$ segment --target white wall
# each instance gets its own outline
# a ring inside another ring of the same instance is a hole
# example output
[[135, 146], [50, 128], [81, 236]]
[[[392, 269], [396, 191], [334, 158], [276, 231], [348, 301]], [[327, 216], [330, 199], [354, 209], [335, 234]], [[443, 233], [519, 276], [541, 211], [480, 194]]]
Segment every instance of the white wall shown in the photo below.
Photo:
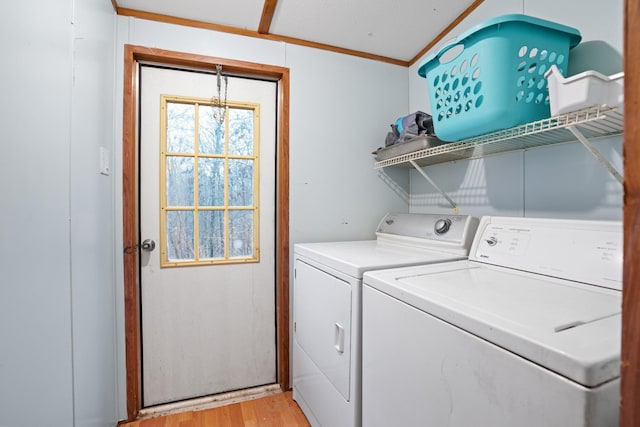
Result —
[[[443, 164], [427, 167], [426, 171], [460, 206], [460, 212], [476, 215], [516, 215], [578, 218], [622, 219], [622, 187], [587, 151], [579, 142], [500, 155], [484, 159]], [[591, 69], [611, 74], [622, 70], [623, 1], [603, 2], [599, 0], [568, 0], [559, 2], [552, 0], [486, 0], [480, 7], [458, 25], [444, 40], [448, 40], [486, 19], [508, 13], [523, 13], [574, 27], [581, 31], [583, 38], [581, 45], [571, 52], [568, 75]], [[410, 176], [411, 212], [451, 212], [446, 201], [414, 170]], [[425, 80], [417, 75], [418, 62], [409, 71], [410, 111], [419, 110], [431, 112]], [[622, 170], [622, 136], [597, 141], [596, 145], [618, 170]], [[429, 54], [439, 50], [437, 46]]]
[[[114, 249], [114, 218], [121, 218], [121, 213], [114, 212], [113, 169], [114, 143], [114, 78], [122, 76], [119, 72], [114, 74], [115, 13], [109, 1], [99, 0], [74, 1], [73, 74], [71, 121], [70, 177], [71, 249], [73, 358], [75, 426], [101, 426], [112, 425], [119, 420], [117, 391], [114, 256], [119, 256], [121, 252]], [[100, 174], [100, 148], [104, 149], [111, 168], [110, 175]]]
[[29, 0], [10, 4], [3, 9], [4, 24], [0, 30], [0, 40], [7, 59], [1, 72], [3, 154], [0, 158], [0, 172], [4, 186], [0, 216], [0, 269], [2, 276], [0, 293], [0, 426], [85, 426], [114, 425], [117, 419], [115, 377], [113, 247], [113, 198], [111, 178], [97, 174], [97, 146], [111, 146], [113, 138], [113, 66], [114, 12], [108, 1], [92, 0], [85, 2]]
[[33, 0], [18, 3], [4, 12], [5, 24], [0, 30], [3, 49], [10, 62], [2, 67], [0, 86], [3, 95], [2, 116], [3, 154], [0, 158], [0, 169], [3, 183], [2, 208], [0, 212], [0, 258], [2, 277], [0, 293], [0, 425], [35, 425], [46, 421], [30, 408], [39, 407], [52, 425], [69, 425], [73, 415], [72, 397], [73, 393], [71, 357], [70, 247], [69, 176], [71, 85], [71, 3], [63, 5]]
[[[288, 44], [286, 66], [291, 69], [291, 159], [290, 163], [291, 243], [315, 241], [356, 240], [374, 238], [374, 230], [382, 217], [388, 210], [407, 211], [407, 197], [397, 193], [379, 177], [373, 167], [372, 151], [384, 145], [384, 138], [391, 122], [404, 113], [408, 102], [406, 69], [391, 65]], [[406, 188], [406, 172], [396, 177]]]

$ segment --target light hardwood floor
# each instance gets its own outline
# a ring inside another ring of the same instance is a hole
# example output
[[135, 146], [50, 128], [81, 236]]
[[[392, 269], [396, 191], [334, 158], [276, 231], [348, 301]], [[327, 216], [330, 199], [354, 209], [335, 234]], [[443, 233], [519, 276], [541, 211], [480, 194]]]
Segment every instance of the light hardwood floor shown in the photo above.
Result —
[[149, 418], [121, 424], [122, 427], [260, 427], [309, 427], [310, 425], [297, 404], [292, 398], [291, 392], [284, 392], [271, 395], [261, 398], [228, 405], [216, 408], [194, 411], [190, 411], [159, 417]]

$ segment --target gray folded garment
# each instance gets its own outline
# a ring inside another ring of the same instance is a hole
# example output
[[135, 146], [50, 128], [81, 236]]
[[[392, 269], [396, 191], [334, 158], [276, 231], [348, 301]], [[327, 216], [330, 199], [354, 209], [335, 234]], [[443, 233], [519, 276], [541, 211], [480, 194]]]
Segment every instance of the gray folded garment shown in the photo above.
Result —
[[391, 125], [392, 130], [387, 135], [385, 139], [385, 147], [414, 138], [420, 135], [435, 135], [433, 124], [432, 116], [421, 111], [417, 111], [413, 113], [397, 119], [395, 123]]

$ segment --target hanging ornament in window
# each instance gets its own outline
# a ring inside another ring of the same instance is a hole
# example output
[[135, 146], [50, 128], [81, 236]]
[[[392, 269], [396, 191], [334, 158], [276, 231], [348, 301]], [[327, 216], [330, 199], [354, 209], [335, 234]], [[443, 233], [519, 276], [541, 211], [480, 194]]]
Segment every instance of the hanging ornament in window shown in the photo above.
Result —
[[[216, 65], [217, 89], [217, 96], [212, 97], [212, 102], [214, 106], [219, 108], [213, 108], [213, 119], [223, 125], [225, 115], [225, 111], [227, 103], [228, 78], [226, 75], [222, 76], [222, 67], [221, 63]], [[222, 82], [224, 79], [224, 102], [222, 99]]]

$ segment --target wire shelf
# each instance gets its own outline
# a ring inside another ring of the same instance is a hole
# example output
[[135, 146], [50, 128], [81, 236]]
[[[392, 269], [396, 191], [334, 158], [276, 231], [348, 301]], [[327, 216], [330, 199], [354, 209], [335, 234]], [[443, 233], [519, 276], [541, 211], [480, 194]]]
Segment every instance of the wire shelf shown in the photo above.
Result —
[[593, 139], [623, 134], [623, 115], [615, 108], [604, 106], [595, 106], [573, 112], [549, 118], [453, 143], [448, 143], [434, 147], [424, 149], [376, 162], [373, 167], [377, 169], [396, 165], [408, 167], [412, 167], [410, 160], [420, 166], [426, 166], [434, 164], [466, 159], [473, 159], [504, 152], [527, 149], [542, 146], [576, 141], [576, 137], [569, 128], [576, 128], [588, 139]]

